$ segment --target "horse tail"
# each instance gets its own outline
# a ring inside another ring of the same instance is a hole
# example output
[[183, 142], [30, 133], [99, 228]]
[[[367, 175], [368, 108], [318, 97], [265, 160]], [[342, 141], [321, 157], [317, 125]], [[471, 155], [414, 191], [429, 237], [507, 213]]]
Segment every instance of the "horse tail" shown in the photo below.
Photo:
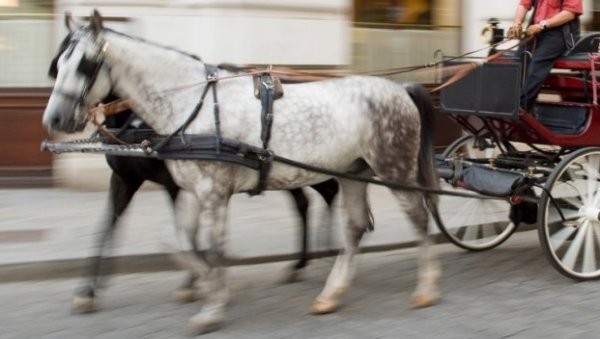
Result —
[[[418, 178], [419, 183], [425, 187], [433, 189], [439, 189], [439, 178], [435, 166], [435, 154], [433, 144], [434, 118], [435, 109], [431, 98], [428, 91], [422, 85], [416, 84], [410, 84], [405, 87], [407, 92], [418, 109], [420, 114], [421, 124], [420, 147], [418, 161], [419, 165]], [[427, 206], [436, 218], [438, 198], [435, 194], [425, 193], [425, 199]]]

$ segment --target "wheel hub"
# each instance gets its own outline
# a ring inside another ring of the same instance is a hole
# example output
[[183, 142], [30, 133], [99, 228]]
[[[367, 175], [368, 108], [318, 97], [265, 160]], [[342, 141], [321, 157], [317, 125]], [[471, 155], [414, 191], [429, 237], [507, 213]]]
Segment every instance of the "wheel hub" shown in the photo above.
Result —
[[594, 222], [600, 222], [600, 209], [595, 207], [585, 207], [585, 206], [580, 209], [581, 214], [586, 220]]

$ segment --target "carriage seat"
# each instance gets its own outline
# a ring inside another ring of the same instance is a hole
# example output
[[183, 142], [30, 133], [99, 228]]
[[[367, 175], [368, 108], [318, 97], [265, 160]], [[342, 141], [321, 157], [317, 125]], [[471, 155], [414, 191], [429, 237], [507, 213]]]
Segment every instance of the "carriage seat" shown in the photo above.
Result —
[[580, 37], [580, 38], [575, 44], [573, 48], [565, 52], [555, 63], [554, 67], [561, 69], [576, 69], [585, 70], [590, 68], [589, 57], [589, 53], [598, 52], [598, 48], [600, 41], [600, 33], [594, 32], [592, 33], [588, 33]]
[[565, 52], [563, 56], [567, 58], [577, 56], [577, 54], [584, 53], [584, 54], [589, 53], [596, 52], [598, 51], [598, 47], [600, 40], [600, 33], [596, 32], [591, 32], [593, 33], [588, 33], [581, 36], [579, 40], [575, 44], [573, 48]]

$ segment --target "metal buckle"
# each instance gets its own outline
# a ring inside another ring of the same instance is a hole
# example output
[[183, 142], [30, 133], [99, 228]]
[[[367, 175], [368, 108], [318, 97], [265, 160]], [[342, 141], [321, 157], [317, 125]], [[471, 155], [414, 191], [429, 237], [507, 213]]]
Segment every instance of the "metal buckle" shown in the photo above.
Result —
[[257, 156], [259, 160], [263, 162], [270, 163], [274, 160], [274, 153], [272, 150], [268, 149], [266, 149], [267, 155], [260, 154]]

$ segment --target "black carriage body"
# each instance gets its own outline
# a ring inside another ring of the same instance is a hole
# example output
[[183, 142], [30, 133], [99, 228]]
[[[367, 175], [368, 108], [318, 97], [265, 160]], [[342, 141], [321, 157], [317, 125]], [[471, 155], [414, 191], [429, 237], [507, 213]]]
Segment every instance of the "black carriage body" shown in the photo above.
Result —
[[597, 57], [590, 53], [597, 51], [600, 34], [594, 33], [583, 37], [572, 50], [556, 61], [554, 70], [545, 81], [541, 93], [553, 95], [555, 100], [538, 100], [532, 112], [525, 112], [519, 108], [522, 68], [520, 60], [508, 54], [482, 65], [451, 85], [443, 88], [440, 95], [440, 111], [449, 115], [467, 131], [476, 136], [495, 139], [499, 141], [521, 142], [529, 144], [542, 144], [573, 148], [600, 145], [600, 106], [593, 100], [597, 89], [597, 80], [592, 75], [598, 62]]
[[504, 63], [487, 63], [475, 69], [455, 83], [442, 89], [440, 107], [443, 112], [454, 114], [472, 114], [484, 117], [494, 117], [514, 119], [518, 118], [520, 90], [521, 64], [517, 62], [508, 62]]

